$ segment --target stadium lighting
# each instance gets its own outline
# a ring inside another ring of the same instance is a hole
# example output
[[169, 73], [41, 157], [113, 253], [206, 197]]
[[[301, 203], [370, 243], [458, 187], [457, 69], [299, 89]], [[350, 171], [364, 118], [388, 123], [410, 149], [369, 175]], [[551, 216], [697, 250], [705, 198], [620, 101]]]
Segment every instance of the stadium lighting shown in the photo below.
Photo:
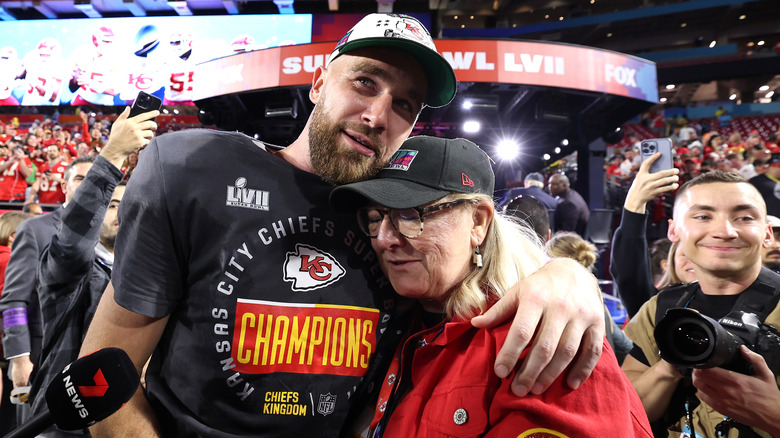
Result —
[[545, 153], [542, 157], [544, 161], [550, 160], [551, 156], [549, 154]]
[[668, 90], [673, 90], [675, 87], [675, 85], [673, 84], [669, 84], [664, 87]]
[[512, 160], [518, 156], [520, 151], [519, 145], [513, 140], [506, 139], [500, 141], [497, 146], [497, 152], [500, 158], [505, 161], [509, 161]]
[[568, 146], [569, 144], [569, 143], [568, 139], [564, 139], [561, 141], [561, 145], [564, 146]]
[[663, 103], [667, 102], [668, 99], [666, 97], [662, 97], [661, 99], [660, 97], [660, 102]]
[[773, 97], [774, 93], [774, 91], [769, 91], [765, 96], [766, 98], [770, 98]]
[[715, 47], [717, 43], [716, 42], [714, 39], [709, 45], [709, 48], [711, 48]]
[[470, 110], [473, 106], [473, 102], [471, 100], [467, 100], [463, 102], [462, 107], [462, 108], [466, 110]]
[[464, 132], [471, 133], [475, 133], [480, 131], [481, 126], [479, 122], [475, 121], [471, 120], [473, 121], [466, 121], [463, 126], [463, 128]]
[[759, 86], [759, 91], [765, 91], [769, 89], [769, 86], [768, 85], [764, 85], [760, 87]]
[[561, 153], [561, 149], [560, 147], [556, 147], [555, 149], [554, 147], [554, 151], [556, 154], [560, 154]]
[[735, 100], [737, 97], [736, 93], [734, 93], [729, 96], [729, 100]]

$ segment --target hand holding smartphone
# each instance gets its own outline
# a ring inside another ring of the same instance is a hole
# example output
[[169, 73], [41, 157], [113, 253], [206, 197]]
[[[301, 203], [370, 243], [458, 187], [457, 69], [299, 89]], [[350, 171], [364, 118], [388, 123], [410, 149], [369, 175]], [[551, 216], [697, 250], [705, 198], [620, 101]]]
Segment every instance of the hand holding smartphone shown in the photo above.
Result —
[[132, 106], [128, 118], [130, 118], [143, 113], [155, 110], [159, 110], [161, 108], [162, 102], [159, 98], [146, 92], [140, 91]]
[[654, 138], [641, 141], [640, 151], [642, 162], [656, 153], [660, 152], [661, 156], [651, 165], [649, 172], [652, 173], [673, 168], [672, 145], [672, 140], [669, 138]]

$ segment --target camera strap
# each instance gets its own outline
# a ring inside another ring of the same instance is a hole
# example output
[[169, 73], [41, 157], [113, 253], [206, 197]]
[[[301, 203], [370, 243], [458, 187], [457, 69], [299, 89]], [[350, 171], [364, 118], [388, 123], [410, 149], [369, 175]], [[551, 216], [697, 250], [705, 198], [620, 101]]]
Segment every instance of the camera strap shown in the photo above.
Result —
[[754, 432], [750, 427], [738, 422], [730, 417], [725, 416], [723, 421], [718, 424], [715, 429], [718, 437], [726, 438], [731, 429], [738, 429], [738, 438], [761, 438], [761, 436]]
[[[777, 306], [780, 301], [780, 278], [777, 274], [763, 267], [758, 277], [747, 289], [742, 292], [731, 310], [756, 314], [760, 322], [764, 322], [766, 318]], [[660, 292], [657, 299], [656, 316], [656, 321], [660, 321], [668, 310], [672, 308], [687, 308], [696, 293], [700, 288], [697, 281], [686, 284], [674, 285]], [[681, 291], [681, 295], [677, 298], [677, 295]]]
[[780, 280], [775, 273], [763, 267], [756, 281], [741, 294], [732, 310], [740, 310], [749, 313], [754, 313], [758, 317], [759, 321], [763, 323], [768, 315], [775, 309], [780, 299]]

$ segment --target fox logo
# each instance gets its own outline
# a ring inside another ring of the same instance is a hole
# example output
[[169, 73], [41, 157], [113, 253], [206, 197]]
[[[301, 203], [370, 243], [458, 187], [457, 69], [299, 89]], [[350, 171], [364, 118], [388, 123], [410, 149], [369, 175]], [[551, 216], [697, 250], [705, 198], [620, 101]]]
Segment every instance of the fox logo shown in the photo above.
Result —
[[346, 271], [332, 255], [311, 246], [300, 243], [296, 245], [296, 251], [287, 253], [284, 268], [284, 280], [292, 282], [292, 288], [294, 291], [305, 292], [327, 286], [337, 281], [344, 276]]

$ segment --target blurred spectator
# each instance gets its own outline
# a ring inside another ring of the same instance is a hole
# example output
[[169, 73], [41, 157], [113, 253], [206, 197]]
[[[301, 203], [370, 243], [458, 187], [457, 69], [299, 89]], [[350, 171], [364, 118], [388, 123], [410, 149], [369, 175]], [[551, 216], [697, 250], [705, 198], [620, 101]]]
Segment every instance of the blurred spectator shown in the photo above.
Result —
[[23, 212], [10, 211], [0, 215], [0, 297], [4, 287], [5, 273], [10, 257], [11, 251], [16, 235], [16, 230], [20, 223], [31, 216]]
[[776, 272], [780, 272], [780, 218], [768, 214], [767, 218], [767, 222], [772, 228], [774, 240], [769, 246], [762, 248], [762, 262], [763, 266]]
[[589, 207], [580, 194], [570, 188], [570, 183], [567, 176], [559, 173], [551, 175], [549, 182], [550, 193], [560, 200], [555, 212], [555, 223], [554, 227], [556, 231], [574, 231], [584, 237], [590, 215]]
[[767, 214], [778, 217], [780, 217], [780, 185], [780, 152], [776, 153], [772, 153], [768, 163], [769, 165], [764, 174], [760, 174], [748, 180], [759, 192], [765, 201], [767, 208]]
[[25, 154], [21, 145], [21, 141], [17, 136], [9, 141], [9, 154], [0, 163], [0, 201], [24, 201], [26, 197], [27, 182], [26, 179], [32, 175], [32, 169], [30, 160]]
[[668, 136], [672, 139], [673, 143], [673, 144], [677, 145], [681, 144], [681, 141], [679, 137], [680, 129], [682, 128], [677, 127], [673, 127], [670, 132]]
[[691, 158], [700, 163], [703, 159], [703, 146], [700, 140], [695, 140], [687, 146], [691, 153]]
[[730, 162], [733, 169], [739, 173], [748, 180], [758, 175], [753, 165], [746, 162], [741, 152], [730, 152], [726, 157]]
[[622, 176], [625, 178], [632, 178], [635, 174], [638, 169], [641, 162], [641, 158], [638, 152], [640, 148], [632, 146], [632, 147], [625, 149], [625, 158], [620, 167]]
[[759, 158], [757, 158], [753, 160], [753, 167], [757, 175], [761, 175], [765, 173], [768, 169], [769, 165], [767, 159]]
[[722, 171], [726, 172], [730, 172], [734, 171], [734, 169], [730, 161], [724, 158], [720, 159], [716, 162], [716, 169]]
[[689, 283], [696, 280], [694, 267], [690, 261], [679, 247], [679, 242], [673, 242], [669, 248], [669, 252], [666, 261], [666, 269], [663, 275], [656, 285], [656, 290], [662, 290], [672, 285], [683, 283]]
[[28, 203], [23, 206], [23, 212], [28, 214], [32, 217], [36, 217], [42, 215], [43, 211], [40, 205], [36, 203], [32, 202], [34, 203]]
[[668, 238], [661, 238], [652, 243], [649, 247], [653, 284], [658, 285], [661, 279], [667, 271], [669, 266], [667, 260], [672, 243]]
[[120, 169], [125, 175], [125, 180], [129, 179], [131, 175], [137, 165], [139, 155], [137, 151], [136, 151], [129, 154], [122, 165]]
[[515, 217], [523, 222], [533, 229], [539, 238], [541, 243], [547, 242], [551, 234], [549, 211], [540, 201], [532, 196], [525, 196], [521, 195], [512, 199], [509, 203], [504, 206], [504, 213]]
[[775, 132], [768, 135], [765, 147], [770, 150], [780, 150], [780, 147], [778, 147], [778, 132]]
[[680, 143], [692, 141], [696, 139], [698, 135], [697, 134], [696, 129], [689, 125], [685, 125], [680, 129], [678, 137]]
[[542, 203], [548, 210], [554, 210], [557, 206], [559, 201], [543, 190], [544, 186], [544, 177], [541, 173], [533, 172], [527, 175], [524, 180], [524, 187], [514, 188], [508, 190], [499, 204], [499, 207], [503, 207], [513, 199], [519, 196], [530, 196], [534, 197]]
[[78, 157], [89, 156], [92, 149], [88, 143], [84, 141], [79, 141], [77, 144], [77, 155]]
[[42, 166], [38, 168], [36, 181], [32, 184], [28, 200], [32, 201], [37, 198], [37, 202], [45, 204], [59, 204], [65, 202], [65, 195], [62, 189], [62, 185], [64, 182], [64, 173], [67, 166], [67, 161], [62, 160], [60, 147], [56, 144], [50, 144], [46, 150], [46, 161]]
[[744, 151], [745, 147], [745, 143], [744, 143], [741, 135], [738, 131], [734, 131], [729, 135], [728, 140], [728, 145], [730, 149], [737, 151]]

